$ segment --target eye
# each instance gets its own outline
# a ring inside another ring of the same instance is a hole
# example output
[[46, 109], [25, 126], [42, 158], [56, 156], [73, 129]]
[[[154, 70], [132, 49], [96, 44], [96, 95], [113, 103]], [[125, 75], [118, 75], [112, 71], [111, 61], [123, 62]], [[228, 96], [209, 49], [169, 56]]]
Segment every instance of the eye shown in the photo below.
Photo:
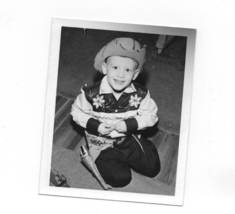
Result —
[[114, 67], [112, 68], [116, 70], [118, 67], [116, 66], [112, 66]]
[[126, 69], [126, 72], [130, 72], [132, 70], [130, 69]]

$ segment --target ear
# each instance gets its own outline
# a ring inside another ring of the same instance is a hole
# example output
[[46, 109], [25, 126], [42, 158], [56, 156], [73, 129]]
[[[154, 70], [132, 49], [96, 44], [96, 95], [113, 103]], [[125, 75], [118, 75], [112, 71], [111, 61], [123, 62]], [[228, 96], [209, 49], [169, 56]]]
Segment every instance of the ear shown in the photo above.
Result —
[[102, 71], [105, 76], [107, 73], [107, 64], [106, 63], [102, 63]]
[[135, 73], [132, 79], [135, 80], [138, 76], [140, 72], [140, 70], [138, 68], [135, 72]]

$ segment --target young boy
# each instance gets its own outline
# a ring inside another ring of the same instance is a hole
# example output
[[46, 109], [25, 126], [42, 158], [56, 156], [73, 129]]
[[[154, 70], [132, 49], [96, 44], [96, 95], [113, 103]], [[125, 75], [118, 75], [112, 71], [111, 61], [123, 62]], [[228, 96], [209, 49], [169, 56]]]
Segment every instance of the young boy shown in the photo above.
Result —
[[99, 171], [106, 183], [114, 187], [123, 187], [130, 183], [131, 179], [131, 169], [143, 175], [150, 177], [154, 177], [160, 172], [160, 161], [156, 147], [149, 140], [137, 137], [138, 131], [154, 125], [158, 121], [157, 112], [157, 107], [154, 101], [150, 97], [149, 91], [134, 81], [143, 68], [145, 61], [146, 48], [141, 46], [138, 42], [130, 38], [117, 38], [102, 48], [95, 58], [94, 67], [105, 75], [101, 82], [96, 83], [91, 86], [86, 86], [81, 89], [82, 94], [79, 94], [73, 105], [71, 114], [76, 123], [86, 129], [86, 134], [88, 141], [89, 152], [96, 164]]

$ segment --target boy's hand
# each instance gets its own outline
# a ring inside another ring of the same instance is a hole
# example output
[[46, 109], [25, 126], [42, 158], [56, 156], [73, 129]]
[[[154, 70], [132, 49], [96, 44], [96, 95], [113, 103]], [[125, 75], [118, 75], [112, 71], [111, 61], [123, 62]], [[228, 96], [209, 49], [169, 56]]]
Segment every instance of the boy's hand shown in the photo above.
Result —
[[113, 129], [113, 124], [101, 123], [98, 128], [98, 132], [103, 135], [107, 135], [111, 133], [112, 132], [114, 128]]
[[118, 132], [123, 133], [123, 132], [127, 132], [127, 127], [125, 122], [123, 121], [121, 121], [119, 122], [114, 125], [114, 129]]

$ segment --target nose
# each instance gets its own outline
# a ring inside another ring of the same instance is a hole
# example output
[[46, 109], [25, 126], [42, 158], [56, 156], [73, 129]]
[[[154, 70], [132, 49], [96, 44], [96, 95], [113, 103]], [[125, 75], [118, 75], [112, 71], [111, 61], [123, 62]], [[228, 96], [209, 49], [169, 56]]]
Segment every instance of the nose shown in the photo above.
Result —
[[122, 69], [120, 69], [117, 74], [118, 77], [123, 78], [124, 76], [124, 70]]

